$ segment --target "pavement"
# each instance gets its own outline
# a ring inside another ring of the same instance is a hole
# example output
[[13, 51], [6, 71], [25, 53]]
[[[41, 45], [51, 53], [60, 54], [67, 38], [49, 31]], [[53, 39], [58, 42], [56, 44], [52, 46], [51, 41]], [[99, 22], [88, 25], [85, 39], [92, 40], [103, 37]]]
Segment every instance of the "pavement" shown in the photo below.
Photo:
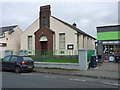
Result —
[[41, 68], [38, 67], [34, 69], [36, 72], [48, 73], [55, 74], [71, 75], [79, 76], [90, 77], [97, 78], [101, 79], [99, 78], [105, 79], [109, 79], [120, 80], [119, 73], [120, 75], [120, 70], [118, 68], [120, 65], [120, 63], [108, 62], [106, 63], [98, 64], [98, 67], [96, 68], [91, 68], [85, 71], [73, 69], [61, 69], [49, 68], [45, 68], [41, 67], [43, 68], [39, 67]]
[[[98, 64], [98, 67], [96, 68], [91, 68], [85, 71], [74, 69], [63, 69], [65, 68], [61, 69], [57, 69], [50, 67], [51, 68], [46, 68], [40, 67], [40, 66], [35, 68], [34, 71], [37, 72], [48, 73], [55, 74], [70, 75], [80, 76], [89, 77], [97, 78], [101, 79], [99, 78], [104, 79], [109, 79], [120, 80], [120, 71], [119, 66], [120, 68], [120, 63], [109, 62], [105, 62], [107, 63]], [[0, 72], [2, 70], [1, 67], [2, 66], [0, 61]]]

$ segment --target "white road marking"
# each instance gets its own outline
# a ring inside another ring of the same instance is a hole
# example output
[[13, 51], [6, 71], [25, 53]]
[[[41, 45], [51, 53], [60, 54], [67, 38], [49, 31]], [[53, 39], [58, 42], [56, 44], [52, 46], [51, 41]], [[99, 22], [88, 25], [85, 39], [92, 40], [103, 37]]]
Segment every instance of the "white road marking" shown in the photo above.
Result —
[[56, 77], [45, 76], [43, 77], [52, 78], [58, 78]]
[[120, 84], [116, 83], [115, 83], [103, 82], [105, 84], [111, 85], [120, 86]]
[[81, 81], [85, 82], [86, 80], [74, 79], [68, 79], [71, 80], [77, 81]]
[[19, 75], [35, 75], [32, 73], [22, 73]]

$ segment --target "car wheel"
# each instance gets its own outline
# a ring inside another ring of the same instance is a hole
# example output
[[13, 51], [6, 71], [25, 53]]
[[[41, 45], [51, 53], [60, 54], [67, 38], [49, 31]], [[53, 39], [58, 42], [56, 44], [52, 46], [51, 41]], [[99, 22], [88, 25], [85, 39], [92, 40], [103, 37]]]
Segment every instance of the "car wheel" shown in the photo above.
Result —
[[21, 68], [18, 66], [16, 66], [15, 71], [16, 73], [20, 73], [21, 72]]

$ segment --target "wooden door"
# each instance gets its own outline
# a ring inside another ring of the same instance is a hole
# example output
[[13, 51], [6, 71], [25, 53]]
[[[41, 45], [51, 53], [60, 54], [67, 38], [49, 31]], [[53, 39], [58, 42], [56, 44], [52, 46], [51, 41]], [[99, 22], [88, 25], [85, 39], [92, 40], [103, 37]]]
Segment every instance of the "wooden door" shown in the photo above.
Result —
[[47, 41], [43, 41], [39, 43], [41, 43], [41, 55], [47, 55], [47, 50], [48, 48]]

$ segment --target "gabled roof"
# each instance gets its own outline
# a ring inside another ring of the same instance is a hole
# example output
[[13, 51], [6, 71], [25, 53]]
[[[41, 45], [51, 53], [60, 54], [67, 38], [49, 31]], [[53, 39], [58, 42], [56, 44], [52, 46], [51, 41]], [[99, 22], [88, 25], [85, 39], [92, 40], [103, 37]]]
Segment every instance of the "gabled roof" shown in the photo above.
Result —
[[0, 27], [0, 35], [4, 33], [5, 32], [9, 31], [11, 33], [15, 31], [13, 29], [19, 25], [13, 25], [15, 26], [10, 26]]
[[96, 38], [86, 33], [72, 25], [68, 23], [57, 18], [53, 16], [50, 16], [57, 20], [71, 28], [81, 34], [85, 35], [94, 39], [96, 39]]

